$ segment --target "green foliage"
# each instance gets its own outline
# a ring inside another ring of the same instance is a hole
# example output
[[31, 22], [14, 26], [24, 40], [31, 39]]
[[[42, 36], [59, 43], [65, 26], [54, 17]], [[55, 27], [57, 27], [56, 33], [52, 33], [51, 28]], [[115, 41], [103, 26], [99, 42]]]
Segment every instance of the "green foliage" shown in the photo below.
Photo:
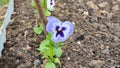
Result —
[[[56, 47], [56, 45], [59, 45], [57, 43], [53, 42], [51, 38], [53, 34], [52, 33], [48, 33], [48, 35], [47, 35], [45, 40], [41, 42], [40, 47], [37, 49], [41, 52], [39, 53], [42, 54], [44, 58], [46, 58], [50, 61], [48, 62], [57, 63], [61, 66], [61, 64], [59, 58], [61, 57], [62, 53], [62, 51], [61, 46]], [[59, 44], [60, 44], [60, 43], [59, 42]], [[61, 44], [62, 46], [62, 43]]]
[[47, 62], [45, 66], [45, 68], [56, 68], [55, 64], [51, 62]]
[[2, 25], [2, 21], [0, 21], [0, 28]]
[[51, 16], [51, 12], [47, 10], [45, 12], [45, 16]]
[[[45, 16], [51, 16], [51, 12], [47, 9], [47, 0], [38, 0], [40, 1], [43, 8], [43, 9]], [[31, 6], [37, 10], [37, 14], [38, 12], [36, 5], [36, 2], [35, 4], [34, 0], [31, 1]], [[36, 11], [35, 10], [35, 12], [36, 12]]]
[[35, 4], [34, 0], [31, 0], [31, 6], [35, 8], [36, 8], [36, 4]]
[[[43, 59], [44, 58], [48, 59], [48, 61], [45, 66], [45, 68], [56, 68], [55, 64], [59, 64], [61, 68], [61, 66], [60, 59], [58, 58], [60, 58], [62, 54], [62, 50], [61, 46], [64, 44], [60, 42], [56, 43], [52, 41], [52, 37], [53, 33], [49, 33], [46, 35], [46, 39], [41, 42], [39, 48], [37, 50], [41, 52], [39, 53], [43, 55]], [[40, 2], [42, 6], [45, 16], [50, 16], [51, 14], [51, 13], [47, 8], [47, 0], [40, 0]], [[42, 24], [39, 25], [41, 26], [33, 29], [36, 34], [41, 34], [42, 33], [44, 29], [44, 25]], [[36, 5], [37, 4], [33, 1], [35, 0], [32, 0], [31, 5], [35, 10], [35, 13], [39, 13], [38, 12]]]
[[[0, 0], [0, 6], [2, 6], [8, 4], [10, 0]], [[3, 21], [0, 21], [0, 28], [2, 25]]]
[[7, 4], [8, 4], [10, 0], [0, 0], [0, 6]]
[[62, 51], [61, 47], [56, 48], [55, 49], [54, 48], [55, 54], [57, 57], [61, 57], [62, 53]]
[[42, 53], [45, 58], [48, 58], [49, 53], [46, 52], [50, 49], [47, 47], [45, 47], [49, 44], [49, 40], [45, 40], [39, 45], [41, 46], [37, 49], [41, 52], [41, 55]]
[[34, 32], [37, 34], [41, 34], [42, 33], [44, 29], [44, 25], [42, 24], [39, 25], [41, 26], [33, 28]]
[[50, 16], [51, 14], [51, 13], [47, 8], [47, 0], [42, 0], [44, 1], [41, 1], [43, 9], [45, 13], [45, 16]]
[[61, 67], [61, 64], [59, 58], [55, 58], [54, 62], [59, 64]]

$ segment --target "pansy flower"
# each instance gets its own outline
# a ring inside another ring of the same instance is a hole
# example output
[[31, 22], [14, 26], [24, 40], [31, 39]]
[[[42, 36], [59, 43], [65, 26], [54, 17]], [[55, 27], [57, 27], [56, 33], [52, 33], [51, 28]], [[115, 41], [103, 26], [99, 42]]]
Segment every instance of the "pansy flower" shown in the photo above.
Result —
[[51, 11], [55, 11], [54, 10], [55, 3], [54, 0], [47, 0], [47, 9]]
[[68, 21], [62, 22], [58, 19], [53, 16], [51, 16], [47, 18], [48, 22], [46, 26], [46, 31], [52, 33], [53, 33], [52, 40], [55, 42], [63, 42], [69, 38], [69, 36], [73, 34], [74, 29], [74, 25], [70, 22]]

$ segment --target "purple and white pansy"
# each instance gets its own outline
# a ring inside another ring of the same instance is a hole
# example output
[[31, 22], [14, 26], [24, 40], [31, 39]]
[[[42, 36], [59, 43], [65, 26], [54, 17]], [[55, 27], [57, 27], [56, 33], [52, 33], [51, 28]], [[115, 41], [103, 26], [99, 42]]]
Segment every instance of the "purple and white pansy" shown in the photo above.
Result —
[[46, 26], [46, 31], [52, 33], [53, 33], [52, 40], [55, 42], [63, 42], [69, 38], [71, 34], [72, 35], [74, 31], [74, 25], [69, 21], [62, 22], [58, 19], [53, 16], [51, 16], [47, 18], [48, 22]]
[[54, 0], [47, 0], [47, 9], [51, 11], [52, 11], [56, 10], [54, 8], [55, 4]]

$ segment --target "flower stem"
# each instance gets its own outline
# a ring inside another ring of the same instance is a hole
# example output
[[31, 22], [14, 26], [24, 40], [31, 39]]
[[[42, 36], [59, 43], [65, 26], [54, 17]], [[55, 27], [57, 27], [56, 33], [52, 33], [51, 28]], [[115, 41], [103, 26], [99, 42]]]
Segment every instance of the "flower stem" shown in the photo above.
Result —
[[41, 19], [40, 20], [44, 23], [45, 27], [47, 23], [47, 19], [45, 15], [44, 14], [42, 6], [39, 0], [34, 0], [36, 4], [39, 14], [39, 15]]

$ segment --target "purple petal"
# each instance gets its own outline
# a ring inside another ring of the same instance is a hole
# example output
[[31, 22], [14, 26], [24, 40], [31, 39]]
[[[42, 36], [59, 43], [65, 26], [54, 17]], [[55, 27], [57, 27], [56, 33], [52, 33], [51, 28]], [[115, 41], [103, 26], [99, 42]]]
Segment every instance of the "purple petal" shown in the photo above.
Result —
[[46, 31], [49, 32], [54, 32], [56, 30], [56, 26], [61, 26], [62, 22], [61, 24], [61, 21], [53, 16], [51, 16], [47, 18], [48, 22], [46, 26]]
[[60, 35], [62, 37], [64, 37], [64, 34], [61, 30]]
[[52, 3], [51, 1], [50, 5], [54, 4]]
[[62, 31], [66, 30], [66, 27], [62, 27]]
[[58, 32], [55, 32], [52, 37], [52, 40], [55, 42], [64, 42], [64, 41], [68, 39], [64, 37], [66, 36], [62, 37], [59, 35], [56, 37], [56, 33]]
[[61, 37], [64, 37], [64, 35], [62, 31], [60, 32], [57, 31], [56, 36], [56, 38], [59, 34]]
[[72, 35], [74, 31], [74, 26], [71, 22], [67, 21], [65, 21], [62, 25], [62, 27], [66, 27], [66, 30], [64, 31], [63, 32], [67, 34]]
[[61, 27], [60, 26], [56, 26], [56, 31], [59, 31], [57, 30]]
[[71, 22], [67, 21], [66, 21], [61, 25], [63, 26], [61, 26], [63, 31], [62, 31], [64, 36], [61, 36], [59, 33], [58, 36], [56, 36], [57, 32], [58, 31], [55, 32], [52, 38], [53, 41], [56, 42], [62, 42], [66, 41], [73, 32], [74, 30], [74, 26]]
[[54, 0], [47, 0], [47, 9], [51, 11], [55, 11], [54, 10], [55, 3]]

